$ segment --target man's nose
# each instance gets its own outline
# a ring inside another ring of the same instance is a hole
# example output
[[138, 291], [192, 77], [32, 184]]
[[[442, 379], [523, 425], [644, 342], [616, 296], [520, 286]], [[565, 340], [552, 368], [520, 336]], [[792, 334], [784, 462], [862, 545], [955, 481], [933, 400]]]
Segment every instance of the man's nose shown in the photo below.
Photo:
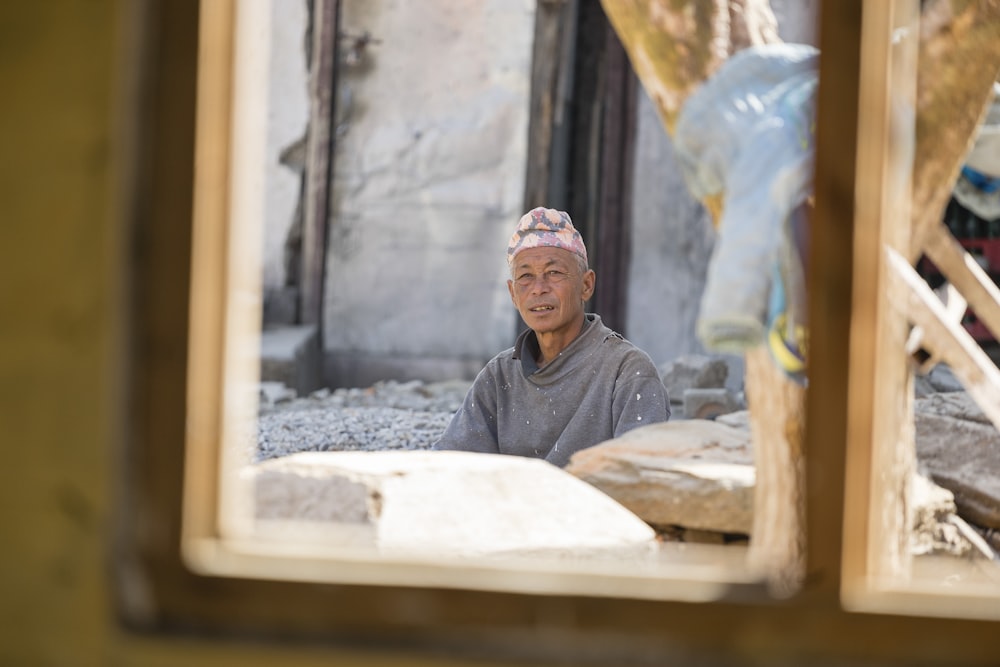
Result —
[[548, 277], [544, 274], [536, 277], [532, 282], [530, 289], [531, 293], [534, 294], [544, 293], [550, 290], [550, 283]]

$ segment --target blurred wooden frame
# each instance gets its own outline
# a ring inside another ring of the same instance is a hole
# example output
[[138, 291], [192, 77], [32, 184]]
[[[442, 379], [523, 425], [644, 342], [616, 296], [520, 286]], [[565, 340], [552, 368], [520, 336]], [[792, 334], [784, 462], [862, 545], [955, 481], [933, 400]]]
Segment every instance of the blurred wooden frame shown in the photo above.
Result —
[[[879, 541], [894, 538], [873, 519], [880, 494], [894, 491], [880, 474], [878, 438], [893, 422], [877, 422], [873, 406], [897, 406], [903, 392], [885, 378], [907, 377], [897, 338], [879, 333], [885, 325], [883, 240], [892, 235], [890, 209], [901, 194], [890, 189], [889, 115], [871, 109], [887, 109], [892, 63], [888, 49], [896, 8], [913, 2], [824, 2], [821, 20], [822, 59], [814, 245], [824, 250], [811, 257], [812, 321], [812, 384], [807, 402], [807, 577], [802, 592], [788, 600], [770, 600], [759, 586], [711, 577], [577, 579], [558, 572], [345, 561], [254, 553], [221, 540], [219, 475], [225, 431], [227, 292], [229, 284], [233, 100], [235, 0], [148, 0], [157, 9], [160, 51], [150, 55], [151, 103], [160, 113], [146, 117], [135, 151], [155, 145], [147, 176], [149, 216], [136, 221], [143, 268], [137, 275], [133, 336], [136, 415], [125, 460], [121, 523], [116, 558], [120, 617], [133, 631], [194, 631], [200, 636], [320, 640], [346, 646], [505, 660], [626, 662], [655, 654], [673, 658], [782, 660], [817, 656], [875, 661], [940, 660], [955, 664], [987, 662], [1000, 653], [999, 606], [994, 593], [933, 594], [882, 580]], [[198, 84], [197, 149], [187, 117], [195, 107], [195, 80]], [[195, 211], [191, 248], [180, 224]], [[196, 63], [189, 51], [200, 31], [202, 48]]]
[[[931, 325], [925, 303], [914, 296], [931, 292], [923, 283], [904, 280], [917, 275], [905, 258], [914, 238], [910, 180], [912, 151], [900, 146], [899, 137], [914, 137], [914, 120], [919, 9], [916, 2], [899, 1], [880, 6], [868, 3], [863, 8], [862, 59], [858, 116], [854, 232], [853, 311], [848, 360], [848, 435], [846, 453], [842, 596], [847, 607], [860, 610], [907, 610], [911, 613], [1000, 618], [998, 579], [972, 575], [973, 584], [953, 587], [944, 596], [945, 587], [915, 569], [906, 540], [912, 520], [909, 504], [910, 481], [915, 470], [913, 395], [913, 365], [906, 344], [912, 324]], [[968, 364], [947, 350], [969, 350], [953, 337], [924, 336], [925, 343], [942, 354], [979, 402], [984, 395], [980, 383], [969, 384]], [[996, 368], [974, 344], [979, 354], [996, 376]], [[902, 39], [887, 40], [888, 35], [903, 35]], [[826, 166], [818, 166], [818, 178]]]

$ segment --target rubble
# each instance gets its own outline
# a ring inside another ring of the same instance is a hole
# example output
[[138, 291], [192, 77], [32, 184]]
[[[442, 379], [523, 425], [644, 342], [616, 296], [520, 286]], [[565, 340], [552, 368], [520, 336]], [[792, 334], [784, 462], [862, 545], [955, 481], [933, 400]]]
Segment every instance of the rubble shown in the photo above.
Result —
[[[731, 390], [697, 385], [725, 382], [719, 364], [687, 362], [675, 366], [674, 387], [703, 398], [702, 406], [716, 402], [723, 407], [710, 420], [677, 418], [631, 431], [624, 436], [577, 453], [565, 471], [593, 485], [656, 529], [661, 539], [729, 543], [751, 533], [754, 474], [748, 414]], [[916, 555], [936, 553], [982, 557], [996, 556], [994, 532], [1000, 529], [1000, 435], [966, 392], [954, 391], [948, 373], [934, 375], [934, 384], [950, 391], [918, 394], [915, 404], [916, 440], [919, 464], [926, 477], [914, 481], [914, 531], [910, 550]], [[369, 387], [318, 391], [300, 398], [278, 386], [262, 387], [256, 451], [250, 470], [264, 471], [302, 452], [416, 452], [428, 450], [461, 405], [470, 383], [458, 380], [438, 383], [386, 381]]]

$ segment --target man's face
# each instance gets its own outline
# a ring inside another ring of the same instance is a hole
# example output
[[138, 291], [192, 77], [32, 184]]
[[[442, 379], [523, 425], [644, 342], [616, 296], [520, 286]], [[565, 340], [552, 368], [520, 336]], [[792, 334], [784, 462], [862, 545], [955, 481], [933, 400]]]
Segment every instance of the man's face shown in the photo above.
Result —
[[584, 307], [584, 302], [592, 296], [595, 282], [595, 273], [591, 270], [583, 270], [580, 262], [575, 254], [561, 248], [545, 247], [535, 247], [521, 251], [516, 255], [512, 269], [512, 279], [508, 281], [508, 287], [514, 304], [527, 325], [538, 334], [555, 333], [568, 330], [579, 323]]

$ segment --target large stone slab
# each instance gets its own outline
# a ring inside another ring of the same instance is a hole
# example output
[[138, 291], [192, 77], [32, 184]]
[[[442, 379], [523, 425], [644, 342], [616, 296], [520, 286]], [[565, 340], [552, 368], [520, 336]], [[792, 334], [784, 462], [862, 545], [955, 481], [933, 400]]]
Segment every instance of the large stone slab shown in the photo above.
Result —
[[655, 531], [634, 514], [593, 487], [545, 461], [508, 456], [445, 451], [308, 452], [268, 461], [246, 469], [255, 499], [254, 517], [263, 531], [274, 535], [274, 525], [282, 526], [284, 538], [373, 548], [388, 556], [457, 556], [630, 557], [651, 555], [656, 549]]
[[915, 402], [915, 438], [918, 462], [934, 482], [953, 493], [959, 515], [973, 523], [987, 528], [1000, 529], [1000, 433], [970, 396], [964, 392], [951, 392], [931, 395]]
[[677, 525], [695, 529], [747, 534], [751, 531], [755, 477], [749, 432], [713, 421], [690, 420], [655, 424], [633, 430], [620, 437], [576, 453], [566, 467], [567, 471], [603, 491], [652, 525]]
[[[565, 470], [596, 486], [653, 525], [667, 524], [709, 531], [750, 533], [752, 523], [753, 465], [748, 412], [742, 411], [718, 417], [715, 421], [696, 420], [672, 422], [644, 427], [576, 454]], [[976, 537], [965, 521], [987, 528], [1000, 528], [1000, 434], [977, 405], [965, 392], [948, 392], [915, 401], [916, 445], [920, 469], [933, 480], [916, 477], [912, 497], [914, 516], [911, 550], [914, 554], [941, 553], [962, 554], [977, 550]]]

